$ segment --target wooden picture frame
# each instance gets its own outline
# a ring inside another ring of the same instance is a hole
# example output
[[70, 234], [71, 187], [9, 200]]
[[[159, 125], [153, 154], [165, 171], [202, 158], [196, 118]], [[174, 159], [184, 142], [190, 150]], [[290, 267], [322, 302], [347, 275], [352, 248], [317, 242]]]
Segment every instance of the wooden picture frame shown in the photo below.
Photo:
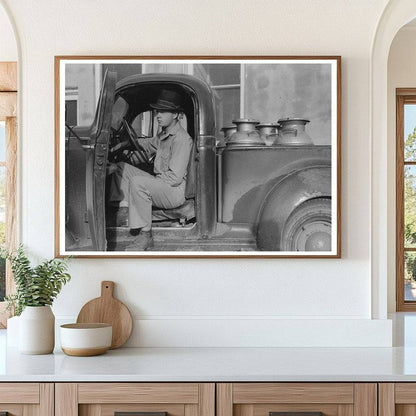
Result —
[[[341, 57], [335, 56], [55, 56], [55, 132], [56, 140], [55, 255], [83, 257], [130, 257], [333, 258], [341, 257]], [[165, 191], [150, 190], [139, 180], [135, 169], [151, 173], [149, 181], [162, 180]], [[146, 228], [153, 228], [153, 244], [139, 245]], [[158, 117], [167, 110], [175, 120], [167, 128]], [[181, 140], [189, 140], [186, 152], [178, 151]], [[151, 201], [151, 221], [148, 206], [146, 198]], [[157, 156], [152, 165], [148, 159]], [[134, 172], [127, 178], [127, 170]]]

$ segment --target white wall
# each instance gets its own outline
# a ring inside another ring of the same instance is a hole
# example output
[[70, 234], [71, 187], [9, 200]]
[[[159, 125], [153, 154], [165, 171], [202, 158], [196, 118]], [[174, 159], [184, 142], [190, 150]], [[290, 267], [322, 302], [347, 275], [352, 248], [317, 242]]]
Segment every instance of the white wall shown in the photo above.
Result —
[[316, 0], [282, 0], [189, 2], [184, 0], [162, 0], [155, 2], [96, 0], [85, 1], [43, 0], [28, 2], [24, 0], [1, 0], [10, 10], [21, 39], [21, 182], [21, 239], [36, 257], [52, 257], [54, 252], [54, 84], [53, 55], [115, 55], [214, 54], [323, 55], [341, 55], [343, 60], [342, 187], [342, 260], [245, 259], [73, 259], [71, 269], [73, 279], [55, 303], [54, 310], [58, 318], [72, 320], [86, 301], [98, 295], [100, 280], [114, 280], [118, 286], [116, 295], [126, 303], [137, 320], [135, 335], [131, 345], [388, 345], [391, 340], [391, 328], [388, 321], [371, 320], [371, 306], [370, 211], [371, 158], [370, 135], [370, 59], [373, 35], [387, 0]]
[[0, 7], [0, 61], [18, 61], [18, 54], [16, 40], [11, 24], [11, 22], [6, 12], [3, 7]]
[[396, 188], [395, 184], [396, 168], [396, 88], [416, 88], [416, 24], [414, 25], [404, 26], [396, 35], [391, 45], [388, 63], [388, 144], [387, 152], [388, 152], [387, 164], [388, 176], [388, 211], [389, 215], [388, 232], [388, 295], [388, 308], [389, 312], [395, 312], [396, 308], [395, 298], [396, 292], [396, 273], [395, 252], [396, 248], [395, 241], [395, 237], [396, 229], [395, 225], [396, 219], [395, 210], [395, 196]]

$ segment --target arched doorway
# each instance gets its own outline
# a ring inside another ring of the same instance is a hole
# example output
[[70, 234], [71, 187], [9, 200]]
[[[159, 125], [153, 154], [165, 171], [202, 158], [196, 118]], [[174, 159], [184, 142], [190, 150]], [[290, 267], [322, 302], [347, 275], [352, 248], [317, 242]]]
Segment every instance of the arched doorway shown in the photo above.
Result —
[[395, 210], [390, 210], [387, 202], [391, 197], [388, 184], [389, 170], [388, 140], [393, 139], [388, 136], [388, 93], [387, 89], [388, 73], [388, 58], [391, 44], [396, 34], [400, 28], [416, 17], [416, 3], [412, 0], [392, 0], [387, 5], [380, 19], [374, 39], [371, 58], [371, 138], [372, 148], [371, 171], [372, 180], [371, 193], [371, 227], [372, 233], [371, 237], [372, 281], [372, 319], [386, 319], [388, 309], [387, 302], [388, 296], [389, 266], [394, 255], [391, 251], [391, 245], [388, 244], [391, 232], [388, 225], [391, 221], [391, 217], [395, 215]]

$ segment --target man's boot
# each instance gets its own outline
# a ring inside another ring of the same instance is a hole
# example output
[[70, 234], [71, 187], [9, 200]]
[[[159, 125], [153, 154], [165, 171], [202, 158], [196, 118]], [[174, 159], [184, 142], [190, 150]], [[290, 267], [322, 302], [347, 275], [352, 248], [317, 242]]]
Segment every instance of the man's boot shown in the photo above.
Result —
[[140, 231], [139, 235], [135, 238], [133, 242], [126, 246], [125, 251], [145, 251], [149, 248], [153, 247], [154, 244], [153, 237], [151, 229], [150, 231]]

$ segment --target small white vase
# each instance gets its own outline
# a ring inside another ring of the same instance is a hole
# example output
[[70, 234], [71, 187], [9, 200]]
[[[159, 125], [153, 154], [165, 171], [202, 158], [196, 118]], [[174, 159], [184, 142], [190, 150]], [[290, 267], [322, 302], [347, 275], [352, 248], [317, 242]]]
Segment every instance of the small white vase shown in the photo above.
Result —
[[50, 306], [27, 306], [25, 308], [20, 316], [19, 323], [19, 351], [23, 354], [48, 354], [53, 352], [55, 337], [54, 331], [55, 327], [55, 318]]

